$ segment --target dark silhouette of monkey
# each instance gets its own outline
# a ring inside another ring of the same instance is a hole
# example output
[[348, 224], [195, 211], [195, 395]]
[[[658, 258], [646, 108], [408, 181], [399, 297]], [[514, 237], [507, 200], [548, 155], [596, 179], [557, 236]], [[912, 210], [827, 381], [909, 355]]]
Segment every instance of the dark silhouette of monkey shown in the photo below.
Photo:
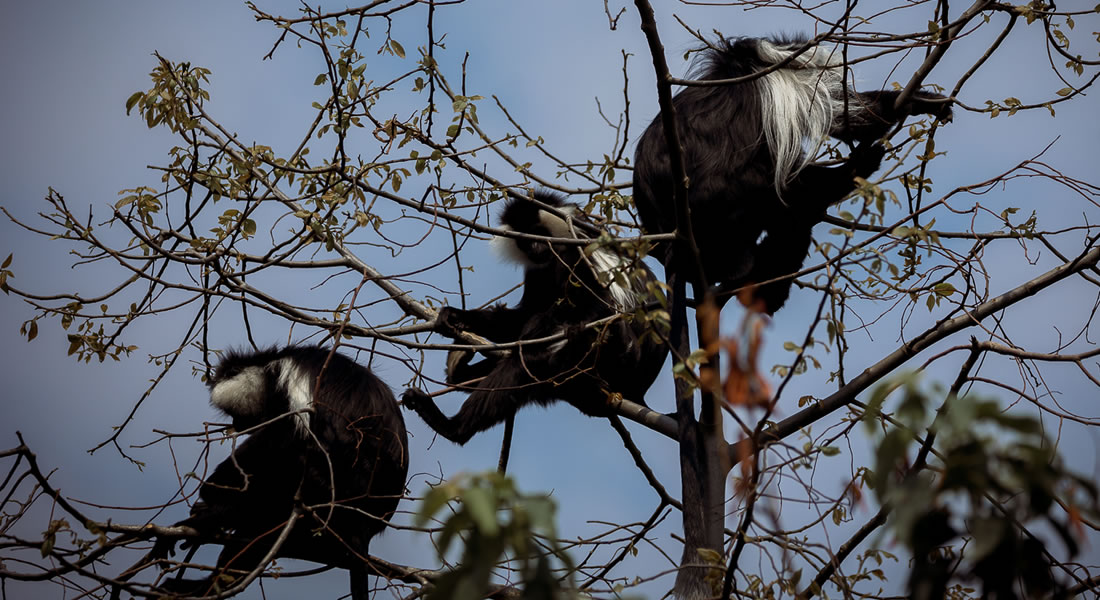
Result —
[[[433, 430], [452, 441], [463, 445], [475, 434], [501, 422], [528, 404], [548, 405], [562, 399], [591, 417], [610, 414], [606, 406], [608, 393], [618, 393], [630, 400], [644, 404], [644, 395], [656, 377], [667, 355], [667, 345], [649, 332], [643, 320], [627, 317], [608, 320], [588, 329], [584, 325], [623, 313], [630, 313], [653, 298], [654, 275], [644, 264], [627, 258], [604, 246], [586, 253], [585, 247], [529, 238], [500, 236], [493, 240], [504, 255], [524, 265], [524, 286], [521, 299], [513, 308], [500, 304], [480, 310], [440, 309], [434, 329], [453, 338], [461, 331], [473, 332], [496, 343], [537, 340], [563, 333], [565, 338], [515, 347], [506, 357], [491, 356], [471, 364], [472, 353], [457, 350], [448, 356], [447, 383], [457, 385], [474, 380], [470, 394], [454, 417], [447, 418], [426, 393], [412, 388], [403, 395], [403, 405], [417, 412]], [[554, 238], [577, 238], [566, 219], [525, 199], [508, 200], [500, 219], [503, 230]], [[574, 219], [585, 218], [578, 208], [552, 192], [537, 191], [534, 198]]]
[[[678, 136], [684, 151], [683, 161], [689, 180], [688, 202], [694, 236], [707, 282], [731, 289], [782, 278], [754, 289], [754, 295], [769, 315], [779, 309], [789, 296], [793, 273], [799, 270], [810, 249], [812, 228], [823, 219], [826, 209], [856, 189], [855, 177], [868, 177], [878, 168], [886, 150], [876, 142], [907, 116], [926, 113], [945, 120], [951, 116], [950, 104], [942, 95], [918, 92], [902, 107], [894, 108], [900, 91], [855, 92], [846, 86], [840, 52], [816, 45], [795, 56], [807, 43], [800, 39], [732, 38], [702, 50], [697, 79], [720, 80], [747, 76], [789, 60], [787, 64], [758, 78], [735, 84], [685, 88], [673, 98]], [[676, 229], [673, 179], [662, 120], [659, 114], [640, 137], [635, 154], [633, 189], [635, 203], [644, 229], [649, 233], [668, 233]], [[834, 167], [809, 164], [821, 142], [830, 136], [856, 146], [844, 163]], [[676, 256], [668, 263], [668, 246], [658, 246], [652, 253], [677, 272], [689, 276], [694, 273], [694, 257]]]
[[[204, 595], [233, 584], [225, 570], [247, 573], [260, 566], [297, 506], [303, 513], [276, 554], [344, 567], [350, 571], [352, 597], [356, 600], [369, 598], [365, 559], [371, 538], [383, 531], [404, 492], [408, 466], [407, 439], [403, 418], [391, 390], [366, 368], [344, 356], [321, 347], [303, 346], [225, 354], [209, 383], [212, 404], [232, 418], [236, 431], [253, 430], [203, 483], [190, 517], [179, 523], [207, 533], [229, 535], [217, 562], [218, 572], [204, 580], [170, 579], [161, 588], [168, 592]], [[172, 551], [174, 540], [160, 540], [154, 554], [165, 556]]]

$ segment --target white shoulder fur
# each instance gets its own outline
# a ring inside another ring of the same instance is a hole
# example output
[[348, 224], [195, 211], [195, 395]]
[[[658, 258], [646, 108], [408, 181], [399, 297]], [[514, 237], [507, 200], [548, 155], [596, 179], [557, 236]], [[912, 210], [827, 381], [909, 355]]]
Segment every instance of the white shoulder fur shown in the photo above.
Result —
[[[839, 58], [834, 51], [814, 46], [801, 54], [785, 67], [770, 73], [759, 80], [764, 134], [776, 163], [775, 186], [778, 191], [811, 160], [832, 129], [834, 119], [843, 109], [846, 88]], [[762, 59], [772, 64], [782, 62], [798, 48], [778, 46], [766, 40], [759, 40], [758, 51]], [[803, 144], [808, 144], [812, 151], [803, 152]], [[850, 112], [859, 109], [854, 104], [849, 107]]]
[[[284, 390], [289, 400], [289, 410], [294, 411], [311, 408], [313, 404], [312, 399], [312, 391], [313, 379], [295, 363], [293, 359], [285, 358], [278, 361], [280, 369], [278, 379], [278, 383]], [[310, 412], [300, 412], [294, 415], [298, 432], [304, 436], [309, 432], [310, 423]]]
[[[289, 398], [289, 410], [293, 411], [312, 407], [311, 378], [289, 358], [285, 358], [263, 367], [257, 366], [247, 367], [233, 377], [220, 381], [212, 387], [210, 396], [212, 405], [221, 410], [231, 417], [255, 417], [262, 414], [265, 397], [264, 368], [278, 368], [277, 385]], [[294, 416], [296, 428], [303, 435], [308, 431], [310, 424], [310, 412], [301, 412]]]

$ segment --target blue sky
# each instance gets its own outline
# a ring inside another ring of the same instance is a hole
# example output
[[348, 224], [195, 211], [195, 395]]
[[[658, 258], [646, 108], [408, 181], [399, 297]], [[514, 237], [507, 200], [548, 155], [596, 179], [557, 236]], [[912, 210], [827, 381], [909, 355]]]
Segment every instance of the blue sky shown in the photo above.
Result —
[[[10, 7], [0, 25], [0, 168], [0, 205], [30, 224], [51, 185], [84, 214], [89, 206], [102, 221], [121, 190], [160, 181], [145, 165], [164, 164], [173, 141], [168, 131], [147, 129], [141, 119], [126, 116], [123, 103], [133, 91], [147, 88], [155, 52], [212, 69], [210, 108], [233, 132], [286, 153], [312, 118], [313, 79], [322, 68], [314, 51], [285, 44], [272, 60], [261, 60], [278, 36], [273, 27], [256, 22], [243, 4], [220, 1], [157, 3], [112, 0], [100, 2], [31, 2]], [[470, 51], [468, 85], [471, 93], [496, 94], [528, 131], [546, 138], [549, 149], [571, 161], [597, 158], [612, 148], [612, 133], [597, 114], [596, 97], [609, 115], [622, 109], [621, 48], [630, 52], [631, 146], [656, 109], [652, 69], [631, 3], [617, 30], [609, 33], [601, 2], [479, 1], [439, 11], [436, 28], [447, 33], [447, 50], [440, 59], [454, 81], [464, 52]], [[61, 468], [54, 477], [66, 494], [103, 505], [154, 505], [168, 500], [177, 482], [165, 444], [134, 452], [148, 466], [139, 470], [108, 447], [91, 456], [86, 451], [107, 437], [159, 370], [143, 358], [175, 347], [180, 323], [146, 320], [132, 332], [142, 349], [124, 363], [82, 365], [65, 356], [64, 333], [54, 321], [42, 321], [38, 339], [28, 344], [18, 336], [19, 325], [34, 313], [12, 295], [0, 299], [0, 364], [5, 382], [0, 447], [16, 446], [14, 431], [21, 430], [44, 466]], [[562, 534], [575, 537], [603, 530], [588, 520], [630, 522], [645, 519], [657, 501], [606, 424], [563, 406], [520, 414], [510, 468], [524, 489], [552, 491], [562, 507]], [[1094, 178], [1100, 133], [1095, 101], [1087, 98], [1059, 106], [1056, 120], [1041, 110], [1008, 118], [958, 112], [956, 121], [939, 133], [937, 149], [949, 153], [933, 173], [936, 192], [993, 177], [1055, 142], [1043, 159], [1072, 177]], [[102, 266], [72, 268], [68, 248], [26, 233], [5, 220], [0, 221], [0, 258], [14, 251], [15, 286], [44, 293], [99, 290], [118, 273]], [[1037, 28], [1023, 28], [963, 92], [964, 101], [973, 106], [1014, 95], [1029, 103], [1062, 86], [1046, 73]], [[685, 72], [682, 54], [693, 42], [669, 17], [670, 8], [695, 27], [745, 35], [798, 31], [810, 26], [785, 11], [738, 12], [656, 3], [672, 74]], [[152, 430], [195, 431], [214, 416], [201, 383], [186, 365], [176, 369], [145, 404], [122, 444], [142, 444], [156, 437]], [[1047, 350], [1089, 310], [1095, 291], [1074, 281], [1013, 310], [1004, 325], [1014, 336]], [[501, 434], [495, 429], [461, 448], [436, 439], [411, 415], [414, 495], [434, 475], [493, 468]], [[1039, 210], [1045, 228], [1096, 220], [1100, 211], [1041, 181], [1021, 181], [983, 199], [995, 213], [1010, 205]], [[1052, 266], [1051, 256], [1039, 248], [1024, 251], [1004, 244], [987, 258], [992, 290], [1005, 290]], [[780, 342], [801, 337], [817, 300], [811, 293], [797, 294], [771, 327], [765, 367], [787, 358]], [[862, 334], [853, 365], [868, 364], [902, 342], [897, 315]], [[633, 428], [659, 475], [679, 496], [675, 446], [658, 436]], [[371, 549], [393, 561], [424, 564], [431, 548], [414, 537], [394, 531]], [[1062, 441], [1079, 471], [1096, 474], [1096, 435], [1069, 426]], [[485, 267], [478, 293], [488, 298], [518, 280], [518, 271]], [[1096, 394], [1065, 370], [1054, 369], [1063, 399], [1077, 406]], [[928, 80], [951, 81], [977, 57], [977, 48], [952, 55]], [[423, 20], [397, 19], [394, 32], [409, 51], [423, 43]], [[888, 87], [892, 64], [875, 63], [857, 71], [861, 88]], [[632, 575], [669, 567], [659, 554], [645, 547], [640, 557], [615, 574]], [[811, 374], [798, 379], [789, 401], [803, 394], [823, 395], [824, 376]], [[411, 375], [399, 365], [379, 361], [378, 373], [398, 390]], [[194, 442], [173, 446], [184, 472], [199, 452]], [[288, 14], [298, 9], [295, 2], [261, 3], [268, 12]], [[822, 471], [825, 489], [842, 485], [843, 469]], [[672, 515], [658, 534], [666, 547], [680, 515]], [[336, 597], [346, 585], [341, 574], [323, 578]], [[265, 340], [285, 339], [286, 328], [273, 321]], [[502, 124], [485, 105], [480, 114], [487, 128]], [[1097, 30], [1097, 18], [1079, 18], [1079, 31]], [[172, 521], [186, 512], [178, 506], [157, 522]], [[912, 60], [897, 68], [903, 83], [912, 69]], [[929, 320], [920, 308], [909, 328]], [[227, 331], [223, 344], [242, 343]], [[785, 417], [797, 408], [779, 407]]]

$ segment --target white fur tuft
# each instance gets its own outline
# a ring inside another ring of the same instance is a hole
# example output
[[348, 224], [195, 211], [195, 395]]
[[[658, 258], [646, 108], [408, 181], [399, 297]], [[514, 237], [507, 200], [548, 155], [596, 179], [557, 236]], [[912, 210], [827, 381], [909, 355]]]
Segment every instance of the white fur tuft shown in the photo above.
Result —
[[598, 275], [606, 275], [608, 279], [608, 290], [619, 311], [632, 311], [638, 304], [638, 296], [631, 287], [624, 286], [619, 282], [624, 274], [620, 272], [627, 263], [625, 259], [613, 251], [606, 248], [598, 248], [592, 254], [590, 258]]
[[[550, 233], [551, 237], [573, 238], [574, 234], [571, 230], [569, 225], [565, 219], [544, 210], [539, 210], [539, 217], [540, 222]], [[562, 206], [559, 210], [570, 217], [575, 216], [577, 209], [573, 206]]]
[[[615, 277], [617, 271], [621, 270], [627, 263], [625, 259], [610, 249], [597, 248], [589, 258], [598, 276], [605, 275], [608, 282], [608, 290], [619, 311], [632, 311], [638, 304], [638, 295], [630, 287], [621, 285]], [[526, 267], [534, 266], [524, 252], [518, 247], [514, 238], [503, 236], [494, 236], [490, 243], [492, 247], [502, 258]], [[544, 210], [539, 210], [539, 221], [548, 230], [550, 237], [567, 238], [576, 238], [575, 232], [571, 230], [569, 224], [565, 219]], [[559, 208], [562, 212], [572, 217], [576, 215], [577, 207], [570, 205]], [[503, 225], [499, 228], [504, 231], [515, 231], [511, 226]]]
[[[776, 164], [775, 185], [778, 191], [811, 160], [832, 129], [833, 122], [844, 109], [846, 89], [841, 61], [834, 51], [815, 46], [804, 52], [782, 68], [759, 79], [764, 133]], [[775, 64], [787, 59], [799, 46], [778, 46], [766, 40], [758, 40], [758, 54], [766, 63]], [[851, 104], [848, 109], [851, 113], [859, 110], [859, 105]], [[804, 143], [812, 148], [812, 152], [804, 152]]]
[[[499, 256], [508, 261], [527, 267], [533, 266], [527, 255], [517, 246], [515, 238], [504, 236], [494, 236], [490, 242], [490, 246]], [[499, 228], [504, 231], [515, 231], [509, 226], [503, 225]]]
[[[517, 246], [515, 238], [504, 236], [494, 236], [490, 243], [494, 251], [504, 259], [525, 267], [534, 266], [527, 255]], [[550, 237], [573, 238], [573, 233], [565, 220], [544, 210], [539, 210], [539, 221], [548, 231]], [[564, 213], [571, 216], [576, 215], [576, 206], [565, 206], [559, 209]], [[507, 232], [515, 231], [511, 226], [501, 224], [500, 229]]]
[[[289, 400], [289, 411], [312, 408], [312, 391], [313, 379], [295, 363], [293, 359], [285, 358], [278, 361], [279, 371], [278, 384], [285, 392]], [[310, 412], [300, 412], [295, 415], [297, 429], [303, 436], [307, 435], [310, 425]]]
[[263, 396], [264, 380], [263, 372], [261, 367], [247, 367], [231, 378], [220, 381], [212, 387], [210, 396], [212, 405], [230, 416], [255, 416], [261, 413], [264, 400]]

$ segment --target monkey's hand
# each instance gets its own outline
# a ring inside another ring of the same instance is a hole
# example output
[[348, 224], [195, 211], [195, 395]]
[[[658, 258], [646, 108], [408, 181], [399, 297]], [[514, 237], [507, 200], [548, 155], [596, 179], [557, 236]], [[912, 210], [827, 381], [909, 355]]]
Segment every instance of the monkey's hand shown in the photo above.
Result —
[[[180, 549], [185, 551], [196, 546], [202, 545], [200, 541], [196, 539], [186, 539], [180, 540], [176, 537], [164, 536], [158, 536], [153, 547], [149, 553], [149, 557], [154, 560], [163, 560], [175, 555], [177, 542], [180, 542]], [[198, 525], [189, 518], [183, 521], [177, 523], [172, 527], [188, 527], [197, 529]]]
[[212, 513], [211, 508], [209, 504], [202, 500], [197, 500], [192, 506], [190, 510], [191, 518], [185, 522], [191, 522], [195, 520], [195, 518], [201, 518]]
[[427, 405], [434, 404], [430, 396], [421, 390], [416, 388], [408, 388], [402, 395], [401, 402], [402, 406], [415, 412], [420, 413]]
[[163, 560], [175, 555], [176, 549], [176, 539], [168, 537], [158, 536], [149, 554], [150, 559], [155, 560]]
[[439, 311], [433, 325], [433, 330], [436, 332], [452, 338], [458, 338], [460, 333], [467, 330], [465, 315], [467, 311], [447, 306], [443, 306]]
[[946, 97], [937, 93], [919, 91], [914, 93], [909, 107], [907, 111], [909, 115], [927, 114], [943, 121], [950, 121], [952, 118], [952, 102]]
[[847, 162], [848, 167], [850, 168], [854, 176], [865, 178], [870, 177], [880, 166], [886, 151], [885, 147], [881, 144], [864, 142], [856, 146], [852, 151]]

